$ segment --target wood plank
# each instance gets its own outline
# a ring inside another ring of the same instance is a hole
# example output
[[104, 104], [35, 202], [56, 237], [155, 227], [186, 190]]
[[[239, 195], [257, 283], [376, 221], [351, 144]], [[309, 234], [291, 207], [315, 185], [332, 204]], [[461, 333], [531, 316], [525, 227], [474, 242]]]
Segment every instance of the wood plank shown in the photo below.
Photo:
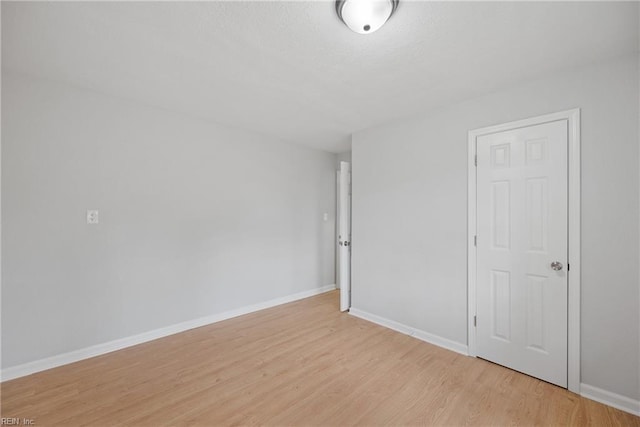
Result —
[[557, 425], [640, 426], [640, 418], [589, 400], [552, 385], [483, 360], [460, 355], [340, 312], [338, 292], [332, 292], [192, 330], [108, 354], [3, 383], [1, 387], [2, 417], [33, 418], [38, 426], [123, 425], [140, 426], [219, 425]]

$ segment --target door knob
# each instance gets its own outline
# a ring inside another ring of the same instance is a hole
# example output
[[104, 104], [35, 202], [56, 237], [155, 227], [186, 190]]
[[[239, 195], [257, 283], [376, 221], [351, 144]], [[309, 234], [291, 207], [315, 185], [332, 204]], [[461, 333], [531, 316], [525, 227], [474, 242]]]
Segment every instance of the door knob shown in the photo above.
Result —
[[551, 263], [551, 268], [555, 271], [559, 271], [563, 269], [563, 265], [561, 262], [555, 261]]

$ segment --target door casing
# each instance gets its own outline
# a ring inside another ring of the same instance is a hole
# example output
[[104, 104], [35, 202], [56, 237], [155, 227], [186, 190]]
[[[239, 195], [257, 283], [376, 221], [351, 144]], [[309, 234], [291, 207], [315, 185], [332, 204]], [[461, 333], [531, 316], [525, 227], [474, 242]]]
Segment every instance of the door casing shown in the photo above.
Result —
[[569, 110], [473, 130], [468, 132], [468, 267], [468, 351], [470, 356], [476, 357], [476, 331], [474, 320], [476, 313], [476, 269], [477, 249], [475, 245], [475, 237], [477, 233], [476, 162], [476, 140], [479, 136], [562, 120], [568, 120], [568, 260], [570, 267], [568, 274], [568, 352], [567, 356], [568, 390], [580, 394], [580, 275], [581, 271], [580, 258], [580, 112], [579, 108]]

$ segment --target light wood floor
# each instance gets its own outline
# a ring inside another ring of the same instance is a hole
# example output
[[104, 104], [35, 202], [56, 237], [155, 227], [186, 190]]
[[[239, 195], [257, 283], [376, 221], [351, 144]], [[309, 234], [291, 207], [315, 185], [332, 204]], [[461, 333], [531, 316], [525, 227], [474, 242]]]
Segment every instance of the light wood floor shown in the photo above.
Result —
[[180, 425], [382, 425], [611, 425], [640, 426], [640, 418], [580, 397], [565, 390], [485, 361], [460, 355], [339, 312], [337, 291], [193, 330], [105, 355], [1, 384], [2, 417], [23, 417], [33, 419], [37, 426], [114, 425], [145, 426]]

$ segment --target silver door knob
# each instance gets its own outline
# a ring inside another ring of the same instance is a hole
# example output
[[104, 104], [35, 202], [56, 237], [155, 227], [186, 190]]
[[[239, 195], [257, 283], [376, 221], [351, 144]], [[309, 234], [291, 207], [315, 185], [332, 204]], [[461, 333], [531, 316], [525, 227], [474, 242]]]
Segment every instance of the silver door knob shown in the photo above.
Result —
[[551, 263], [551, 268], [555, 271], [559, 271], [563, 269], [563, 265], [561, 262], [555, 261]]

